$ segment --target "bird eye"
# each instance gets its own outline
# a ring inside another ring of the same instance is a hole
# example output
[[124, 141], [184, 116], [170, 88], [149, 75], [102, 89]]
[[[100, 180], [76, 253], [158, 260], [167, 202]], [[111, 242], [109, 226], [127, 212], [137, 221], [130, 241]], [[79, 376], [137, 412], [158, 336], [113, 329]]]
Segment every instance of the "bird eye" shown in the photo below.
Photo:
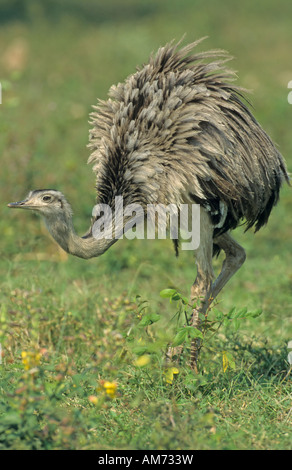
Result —
[[43, 196], [42, 199], [44, 202], [47, 202], [51, 200], [51, 196], [45, 195], [47, 196]]

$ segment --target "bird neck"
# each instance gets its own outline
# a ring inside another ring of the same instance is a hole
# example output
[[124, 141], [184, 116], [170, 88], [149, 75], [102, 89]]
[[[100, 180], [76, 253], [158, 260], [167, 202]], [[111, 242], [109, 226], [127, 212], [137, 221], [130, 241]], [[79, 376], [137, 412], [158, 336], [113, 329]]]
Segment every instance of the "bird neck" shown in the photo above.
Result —
[[91, 236], [87, 237], [79, 237], [76, 233], [74, 228], [71, 214], [67, 214], [66, 217], [62, 216], [52, 218], [48, 217], [45, 217], [45, 223], [50, 233], [55, 240], [66, 252], [78, 257], [86, 259], [99, 256], [105, 252], [116, 240], [103, 238], [97, 239]]
[[106, 239], [104, 238], [100, 239], [96, 239], [92, 236], [84, 238], [78, 236], [75, 232], [71, 234], [68, 247], [68, 252], [78, 257], [86, 259], [99, 256], [103, 254], [110, 246], [117, 241], [114, 239]]

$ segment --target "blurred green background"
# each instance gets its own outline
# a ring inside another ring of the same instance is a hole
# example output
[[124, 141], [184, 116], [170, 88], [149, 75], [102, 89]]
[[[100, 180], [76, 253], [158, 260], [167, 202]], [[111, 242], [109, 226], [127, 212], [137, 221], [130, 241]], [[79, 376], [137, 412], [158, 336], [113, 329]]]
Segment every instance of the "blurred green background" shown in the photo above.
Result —
[[[1, 271], [4, 282], [8, 279], [8, 272], [12, 272], [11, 282], [21, 282], [44, 269], [47, 274], [48, 266], [54, 271], [63, 259], [68, 268], [67, 275], [83, 276], [96, 282], [100, 276], [105, 275], [104, 287], [117, 277], [120, 282], [114, 282], [116, 290], [124, 289], [133, 278], [130, 288], [153, 298], [166, 284], [174, 284], [187, 293], [195, 275], [194, 262], [186, 252], [177, 261], [172, 255], [172, 246], [166, 241], [121, 241], [100, 259], [87, 262], [63, 255], [45, 233], [42, 221], [33, 214], [10, 212], [5, 203], [23, 198], [30, 189], [52, 187], [62, 190], [74, 207], [76, 230], [81, 234], [87, 229], [95, 199], [94, 176], [90, 167], [86, 165], [89, 154], [87, 147], [89, 113], [98, 98], [106, 98], [110, 84], [120, 82], [160, 46], [173, 39], [180, 40], [184, 34], [186, 43], [207, 35], [200, 49], [221, 48], [228, 50], [234, 59], [231, 65], [238, 73], [238, 83], [252, 91], [251, 99], [256, 117], [278, 145], [291, 169], [292, 159], [292, 141], [291, 137], [292, 107], [288, 102], [288, 83], [292, 78], [291, 46], [292, 42], [292, 3], [286, 0], [245, 1], [183, 0], [148, 0], [68, 1], [0, 0], [1, 83], [2, 87], [0, 155], [1, 159], [1, 221]], [[268, 227], [255, 236], [251, 233], [243, 235], [240, 228], [237, 235], [247, 249], [248, 260], [240, 273], [231, 282], [224, 295], [227, 306], [237, 301], [268, 307], [271, 312], [285, 302], [285, 311], [291, 310], [291, 237], [292, 233], [291, 210], [292, 192], [287, 185], [283, 190], [281, 202], [273, 213]], [[18, 279], [14, 269], [24, 271]]]
[[[19, 327], [10, 350], [10, 361], [20, 361], [20, 353], [32, 340], [29, 335], [32, 310], [38, 319], [62, 318], [63, 312], [74, 311], [83, 325], [96, 315], [95, 306], [99, 304], [102, 311], [109, 298], [113, 299], [125, 292], [130, 299], [137, 294], [149, 301], [153, 309], [167, 317], [176, 310], [158, 295], [163, 288], [174, 287], [187, 296], [196, 274], [195, 261], [190, 252], [182, 252], [176, 260], [171, 241], [121, 240], [99, 259], [84, 261], [64, 254], [49, 237], [40, 218], [33, 214], [10, 211], [6, 206], [8, 202], [21, 200], [30, 189], [55, 188], [64, 192], [74, 209], [76, 231], [81, 235], [87, 230], [95, 200], [95, 179], [91, 168], [86, 164], [89, 153], [87, 148], [90, 112], [98, 97], [104, 100], [111, 85], [121, 81], [147, 60], [150, 54], [172, 39], [179, 40], [185, 35], [184, 44], [208, 35], [199, 50], [226, 49], [235, 59], [229, 64], [238, 74], [238, 84], [250, 90], [254, 115], [277, 144], [292, 171], [292, 105], [288, 103], [288, 84], [292, 79], [292, 2], [288, 0], [146, 0], [0, 0], [0, 80], [2, 88], [0, 139], [0, 254], [1, 308]], [[292, 337], [291, 313], [292, 309], [292, 190], [286, 185], [283, 189], [280, 202], [272, 213], [268, 226], [255, 235], [250, 231], [244, 235], [242, 227], [236, 230], [235, 237], [247, 250], [247, 262], [220, 294], [220, 307], [225, 313], [232, 307], [263, 308], [263, 315], [251, 324], [247, 322], [240, 331], [243, 345], [253, 336], [262, 339], [255, 349], [250, 349], [256, 364], [265, 354], [259, 345], [266, 344], [282, 349]], [[275, 371], [283, 366], [284, 357], [270, 352]], [[275, 435], [274, 420], [268, 434], [262, 436], [261, 448], [269, 446], [265, 441]], [[250, 415], [246, 412], [247, 430], [254, 421], [254, 408], [250, 407]], [[242, 433], [236, 444], [237, 448], [249, 446], [243, 439], [248, 433]], [[225, 349], [232, 343], [223, 335], [220, 339]], [[56, 347], [52, 339], [52, 345], [43, 344], [41, 334], [38, 340], [42, 347]], [[221, 258], [214, 262], [217, 271], [221, 262]]]

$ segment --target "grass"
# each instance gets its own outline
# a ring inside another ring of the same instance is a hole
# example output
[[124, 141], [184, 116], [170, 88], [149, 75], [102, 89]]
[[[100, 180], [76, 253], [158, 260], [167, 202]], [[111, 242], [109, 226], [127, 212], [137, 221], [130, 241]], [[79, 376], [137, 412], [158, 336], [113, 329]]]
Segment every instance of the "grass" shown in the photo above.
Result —
[[[110, 85], [121, 80], [147, 59], [149, 53], [173, 38], [180, 39], [186, 32], [186, 42], [208, 34], [208, 39], [202, 48], [226, 48], [236, 57], [232, 65], [238, 72], [240, 85], [253, 89], [252, 99], [255, 115], [278, 144], [291, 170], [291, 107], [287, 100], [287, 84], [292, 79], [291, 58], [291, 5], [284, 0], [259, 2], [204, 1], [125, 1], [122, 8], [117, 0], [103, 2], [62, 2], [62, 7], [55, 1], [18, 3], [3, 0], [0, 6], [2, 55], [1, 60], [2, 112], [0, 151], [1, 156], [0, 333], [2, 360], [0, 367], [0, 449], [158, 449], [162, 450], [195, 449], [291, 449], [291, 377], [289, 371], [287, 342], [291, 340], [292, 278], [291, 233], [291, 189], [284, 186], [279, 204], [274, 210], [268, 225], [256, 235], [237, 229], [235, 237], [246, 249], [247, 261], [218, 298], [218, 303], [210, 313], [210, 320], [224, 319], [217, 335], [207, 334], [202, 351], [199, 374], [194, 376], [182, 362], [178, 374], [167, 375], [162, 359], [166, 344], [175, 334], [177, 314], [182, 305], [158, 295], [164, 289], [172, 287], [187, 297], [195, 275], [195, 260], [185, 251], [176, 260], [170, 241], [122, 240], [99, 259], [86, 261], [69, 257], [59, 250], [47, 234], [40, 219], [32, 214], [8, 213], [5, 203], [22, 198], [32, 188], [55, 187], [64, 191], [75, 209], [75, 224], [79, 234], [87, 229], [95, 199], [94, 176], [85, 163], [87, 159], [88, 115], [97, 98], [105, 98]], [[237, 312], [263, 310], [256, 319], [243, 312], [241, 319], [227, 318], [233, 306]], [[216, 263], [217, 272], [222, 261], [221, 257]]]

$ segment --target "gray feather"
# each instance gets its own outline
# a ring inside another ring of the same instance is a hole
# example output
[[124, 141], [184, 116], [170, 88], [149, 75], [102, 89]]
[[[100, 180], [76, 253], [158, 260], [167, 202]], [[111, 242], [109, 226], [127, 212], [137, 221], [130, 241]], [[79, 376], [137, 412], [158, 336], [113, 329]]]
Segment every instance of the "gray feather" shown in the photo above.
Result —
[[[144, 65], [122, 83], [111, 87], [108, 101], [100, 101], [91, 116], [90, 149], [92, 153], [89, 159], [97, 176], [98, 201], [112, 205], [116, 195], [122, 195], [125, 204], [136, 203], [144, 205], [155, 202], [165, 204], [193, 201], [211, 209], [215, 230], [223, 232], [235, 227], [244, 219], [248, 228], [254, 225], [256, 230], [267, 222], [273, 205], [277, 202], [281, 184], [288, 176], [283, 158], [271, 140], [250, 112], [242, 97], [245, 90], [233, 84], [235, 73], [226, 68], [226, 63], [230, 58], [225, 51], [212, 51], [192, 54], [200, 40], [180, 49], [171, 43], [162, 48]], [[224, 215], [224, 223], [218, 219], [222, 207], [226, 208]]]

